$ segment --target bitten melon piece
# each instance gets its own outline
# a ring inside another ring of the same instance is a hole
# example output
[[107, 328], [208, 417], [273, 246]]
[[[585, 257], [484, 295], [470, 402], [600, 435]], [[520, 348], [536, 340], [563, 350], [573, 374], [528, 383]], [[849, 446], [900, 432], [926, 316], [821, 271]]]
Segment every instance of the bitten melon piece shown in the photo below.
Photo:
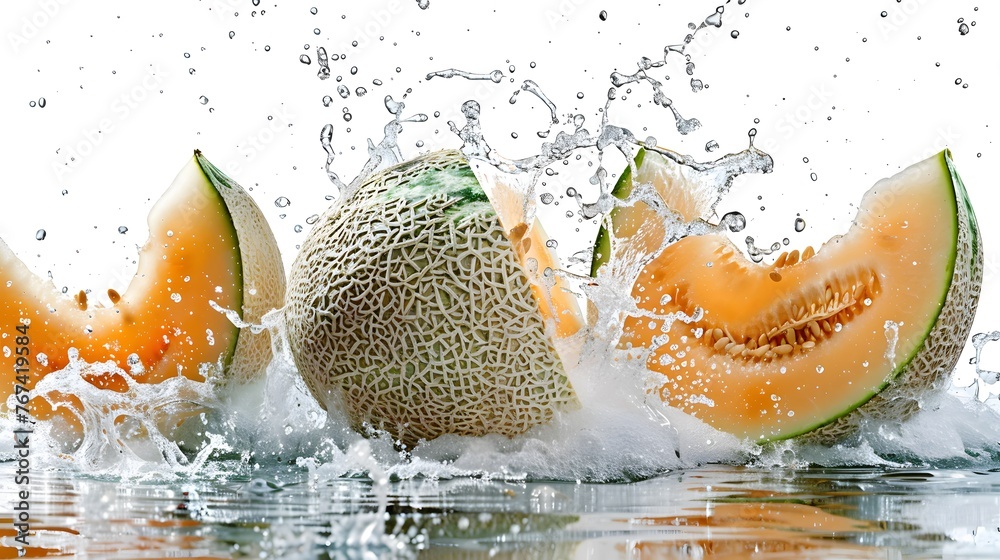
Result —
[[[977, 305], [982, 276], [982, 246], [972, 205], [947, 150], [877, 183], [864, 197], [853, 225], [845, 235], [832, 238], [818, 251], [808, 248], [783, 254], [771, 265], [752, 263], [723, 233], [686, 237], [671, 245], [644, 267], [632, 291], [641, 309], [662, 317], [678, 311], [698, 320], [627, 319], [621, 344], [647, 349], [647, 367], [667, 378], [658, 391], [664, 401], [701, 419], [718, 429], [755, 440], [775, 440], [808, 433], [821, 441], [835, 441], [854, 431], [864, 418], [903, 419], [917, 411], [926, 392], [945, 384], [967, 339]], [[688, 220], [704, 215], [705, 206], [672, 199], [671, 191], [654, 183], [668, 206], [678, 206]], [[633, 220], [631, 208], [621, 208], [612, 221], [616, 228]], [[657, 155], [648, 154], [639, 167], [676, 165]], [[627, 235], [618, 243], [629, 244]]]
[[514, 435], [551, 418], [558, 411], [577, 406], [577, 399], [550, 335], [569, 336], [584, 324], [574, 297], [565, 290], [564, 280], [551, 273], [559, 264], [540, 226], [502, 218], [519, 216], [517, 197], [494, 184], [489, 197], [466, 160], [457, 150], [430, 153], [375, 174], [349, 199], [328, 209], [307, 237], [290, 273], [285, 313], [290, 348], [296, 364], [312, 393], [323, 406], [343, 407], [356, 430], [382, 429], [407, 446], [445, 434], [476, 435], [491, 433]]
[[[271, 355], [269, 333], [252, 334], [248, 329], [239, 329], [218, 308], [236, 311], [244, 322], [257, 322], [266, 311], [282, 306], [285, 278], [278, 247], [261, 211], [246, 192], [197, 152], [148, 214], [149, 238], [139, 254], [137, 273], [124, 293], [107, 290], [112, 306], [94, 305], [83, 291], [72, 297], [60, 293], [51, 282], [37, 277], [0, 240], [0, 324], [4, 348], [0, 365], [11, 376], [17, 364], [16, 337], [28, 335], [30, 386], [50, 372], [67, 366], [71, 348], [87, 362], [111, 362], [142, 383], [157, 383], [179, 374], [196, 381], [205, 381], [203, 365], [221, 369], [219, 380], [243, 382], [262, 376]], [[121, 373], [94, 375], [87, 380], [98, 387], [123, 393], [128, 387]], [[45, 417], [48, 405], [37, 398], [33, 403], [36, 413]]]

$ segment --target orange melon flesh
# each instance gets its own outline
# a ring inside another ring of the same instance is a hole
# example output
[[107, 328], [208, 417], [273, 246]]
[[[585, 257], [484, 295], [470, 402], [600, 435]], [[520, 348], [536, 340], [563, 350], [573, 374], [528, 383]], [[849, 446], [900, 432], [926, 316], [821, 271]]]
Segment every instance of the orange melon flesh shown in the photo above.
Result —
[[[974, 216], [947, 153], [942, 153], [877, 183], [864, 197], [856, 221], [847, 234], [833, 238], [818, 251], [791, 251], [771, 265], [751, 263], [723, 233], [686, 237], [669, 246], [642, 270], [632, 292], [640, 309], [661, 316], [678, 313], [693, 319], [669, 320], [631, 317], [625, 322], [622, 343], [647, 350], [647, 368], [667, 378], [659, 391], [664, 401], [724, 431], [755, 440], [781, 439], [812, 431], [842, 417], [868, 401], [897, 376], [940, 375], [940, 371], [922, 371], [928, 355], [952, 350], [926, 343], [953, 291], [962, 292], [954, 304], [967, 307], [965, 324], [952, 325], [959, 351], [970, 326], [978, 289], [965, 282], [953, 287], [958, 257], [961, 270], [976, 269], [975, 256], [981, 257]], [[959, 243], [959, 229], [972, 230], [971, 243]]]
[[[276, 277], [283, 287], [283, 271], [270, 229], [238, 232], [236, 224], [252, 211], [260, 212], [247, 195], [196, 152], [148, 215], [149, 238], [139, 255], [138, 271], [123, 295], [109, 291], [112, 307], [89, 304], [85, 295], [69, 297], [59, 292], [52, 283], [36, 276], [0, 240], [0, 319], [4, 348], [0, 364], [9, 373], [15, 368], [17, 325], [27, 325], [31, 358], [30, 387], [51, 371], [67, 367], [69, 349], [76, 349], [80, 359], [90, 362], [112, 362], [124, 372], [130, 372], [136, 356], [142, 366], [134, 378], [142, 383], [157, 383], [180, 374], [195, 381], [205, 381], [202, 365], [207, 363], [219, 371], [232, 365], [242, 332], [222, 313], [214, 309], [212, 304], [244, 314], [249, 300], [265, 298], [278, 307], [283, 294], [246, 295], [246, 265], [240, 235], [261, 238], [269, 258], [257, 263], [253, 274]], [[128, 389], [126, 381], [120, 374], [102, 374], [87, 378], [95, 387], [122, 392]], [[47, 417], [48, 404], [36, 398], [32, 404], [36, 416]], [[238, 372], [242, 378], [262, 374], [262, 360], [255, 360], [256, 373]], [[270, 344], [265, 339], [251, 345]], [[238, 207], [240, 217], [231, 212]]]
[[[557, 251], [549, 245], [550, 239], [538, 218], [531, 219], [531, 227], [527, 225], [529, 203], [525, 197], [526, 188], [518, 182], [529, 178], [500, 171], [490, 164], [473, 160], [469, 163], [502, 224], [507, 231], [507, 236], [532, 281], [531, 289], [544, 319], [554, 322], [556, 339], [567, 339], [582, 330], [585, 323], [578, 301], [565, 277], [557, 273], [562, 267]], [[573, 358], [562, 357], [567, 366], [573, 365]]]

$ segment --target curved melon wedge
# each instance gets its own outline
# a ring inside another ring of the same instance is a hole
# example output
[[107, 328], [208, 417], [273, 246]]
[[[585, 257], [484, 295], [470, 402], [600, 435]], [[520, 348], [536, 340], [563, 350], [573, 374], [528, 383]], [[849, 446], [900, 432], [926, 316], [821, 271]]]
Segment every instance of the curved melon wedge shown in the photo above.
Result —
[[[197, 151], [149, 213], [149, 238], [140, 252], [137, 272], [124, 294], [108, 291], [111, 307], [89, 304], [85, 292], [67, 298], [50, 282], [36, 276], [0, 240], [0, 325], [4, 347], [0, 367], [9, 372], [15, 369], [17, 326], [27, 325], [30, 354], [31, 386], [48, 373], [66, 367], [71, 348], [86, 362], [110, 362], [142, 383], [157, 383], [180, 374], [195, 381], [205, 381], [204, 363], [222, 371], [221, 379], [241, 382], [261, 376], [271, 356], [268, 332], [255, 335], [237, 327], [216, 307], [238, 311], [244, 322], [258, 321], [263, 313], [281, 306], [284, 293], [284, 272], [276, 242], [259, 208], [241, 187], [227, 178]], [[105, 374], [87, 379], [97, 387], [122, 392], [127, 389], [126, 380], [120, 374]], [[35, 398], [35, 414], [45, 417], [47, 404]]]
[[755, 440], [775, 440], [807, 433], [829, 443], [851, 433], [865, 417], [901, 419], [918, 410], [922, 395], [946, 381], [966, 341], [978, 301], [982, 272], [982, 249], [972, 205], [946, 151], [879, 182], [864, 196], [854, 226], [844, 235], [832, 238], [816, 253], [810, 248], [781, 255], [773, 265], [753, 264], [723, 233], [686, 237], [668, 247], [644, 268], [632, 291], [640, 308], [661, 316], [681, 312], [698, 320], [687, 322], [630, 318], [621, 343], [649, 349], [647, 367], [667, 378], [659, 393], [665, 401], [724, 431]]

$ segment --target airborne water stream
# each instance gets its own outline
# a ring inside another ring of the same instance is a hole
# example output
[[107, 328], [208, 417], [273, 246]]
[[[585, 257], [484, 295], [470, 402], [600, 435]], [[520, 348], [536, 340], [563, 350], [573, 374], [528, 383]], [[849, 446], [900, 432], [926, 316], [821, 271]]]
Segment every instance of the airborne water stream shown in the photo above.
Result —
[[[593, 310], [590, 327], [574, 341], [583, 347], [580, 360], [568, 373], [583, 406], [514, 438], [444, 436], [402, 452], [387, 434], [359, 436], [341, 411], [321, 408], [294, 367], [280, 309], [256, 325], [243, 323], [233, 310], [215, 309], [248, 331], [270, 331], [274, 356], [263, 379], [242, 388], [177, 378], [153, 387], [130, 380], [126, 393], [99, 390], [84, 379], [115, 367], [76, 360], [37, 383], [35, 397], [47, 398], [70, 390], [81, 404], [66, 405], [83, 426], [82, 436], [67, 441], [64, 425], [40, 423], [32, 438], [38, 491], [52, 498], [35, 511], [47, 521], [36, 541], [54, 551], [88, 551], [97, 557], [129, 557], [115, 546], [117, 529], [141, 538], [149, 551], [184, 550], [192, 555], [310, 558], [414, 557], [429, 550], [444, 557], [702, 557], [710, 553], [796, 552], [804, 557], [879, 557], [880, 546], [929, 557], [979, 544], [998, 551], [996, 504], [1000, 503], [1000, 403], [988, 395], [1000, 376], [982, 364], [983, 348], [1000, 337], [997, 332], [973, 336], [975, 379], [926, 398], [919, 413], [904, 422], [870, 420], [856, 436], [833, 447], [793, 440], [764, 444], [739, 439], [664, 404], [652, 389], [652, 375], [630, 351], [617, 346], [626, 318], [644, 316], [630, 295], [643, 264], [683, 236], [720, 232], [740, 240], [755, 263], [783, 249], [789, 241], [758, 243], [743, 233], [748, 218], [721, 203], [741, 176], [772, 173], [777, 161], [755, 145], [759, 132], [749, 129], [747, 148], [706, 161], [662, 147], [659, 140], [615, 119], [626, 97], [648, 97], [650, 112], [668, 115], [673, 131], [684, 137], [706, 126], [667, 96], [670, 83], [659, 75], [675, 69], [695, 93], [707, 87], [696, 75], [697, 58], [686, 51], [702, 31], [719, 28], [742, 0], [716, 8], [656, 57], [640, 57], [633, 71], [603, 69], [609, 87], [591, 123], [582, 111], [565, 112], [535, 79], [514, 80], [512, 71], [450, 68], [426, 72], [426, 81], [512, 86], [508, 104], [518, 110], [530, 96], [544, 106], [545, 125], [536, 127], [537, 148], [529, 154], [501, 153], [490, 145], [503, 127], [485, 116], [484, 101], [472, 97], [458, 107], [423, 107], [398, 91], [379, 97], [389, 115], [380, 140], [367, 140], [367, 161], [356, 170], [341, 164], [344, 150], [334, 124], [318, 125], [323, 170], [335, 190], [326, 200], [344, 205], [371, 174], [418, 155], [399, 139], [441, 108], [462, 116], [446, 123], [453, 143], [471, 160], [522, 189], [525, 222], [557, 203], [565, 216], [549, 246], [557, 249], [564, 267], [537, 271], [540, 276], [560, 275]], [[619, 161], [632, 162], [639, 148], [655, 152], [675, 163], [710, 210], [690, 223], [677, 218], [651, 185], [636, 183], [626, 200], [613, 196]], [[649, 254], [622, 251], [593, 278], [588, 275], [594, 241], [584, 241], [613, 209], [639, 205], [652, 209], [666, 228], [661, 246]], [[920, 491], [967, 510], [969, 523], [948, 522], [912, 508], [898, 496]], [[562, 173], [586, 178], [554, 202], [546, 183]], [[317, 46], [318, 80], [329, 80], [338, 57]], [[164, 421], [201, 409], [174, 435]], [[887, 352], [896, 350], [890, 324], [886, 324]], [[13, 503], [16, 496], [5, 486], [0, 498]], [[57, 505], [66, 496], [74, 511], [61, 511]], [[340, 84], [335, 90], [346, 100], [352, 89]], [[13, 418], [2, 418], [0, 428], [14, 430]], [[692, 317], [674, 315], [655, 319], [669, 322]], [[11, 535], [0, 526], [0, 538], [8, 546]], [[11, 480], [12, 461], [0, 475]], [[0, 460], [16, 459], [3, 447]], [[973, 472], [982, 485], [967, 483]]]

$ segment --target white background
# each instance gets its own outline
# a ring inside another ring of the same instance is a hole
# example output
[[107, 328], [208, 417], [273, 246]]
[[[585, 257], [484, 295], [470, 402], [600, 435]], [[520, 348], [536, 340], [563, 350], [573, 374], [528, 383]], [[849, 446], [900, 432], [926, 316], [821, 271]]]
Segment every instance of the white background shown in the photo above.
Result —
[[[542, 140], [534, 133], [548, 127], [548, 110], [524, 91], [513, 106], [507, 100], [527, 78], [535, 81], [558, 106], [559, 115], [581, 113], [595, 132], [613, 70], [632, 74], [640, 57], [662, 60], [664, 46], [682, 42], [690, 22], [701, 23], [720, 2], [556, 0], [489, 2], [433, 0], [425, 11], [413, 0], [358, 2], [215, 0], [137, 1], [7, 0], [0, 9], [0, 113], [2, 117], [0, 235], [39, 274], [52, 273], [55, 285], [104, 293], [107, 287], [125, 288], [138, 247], [144, 242], [146, 212], [196, 148], [252, 192], [271, 223], [289, 264], [308, 216], [322, 212], [335, 190], [325, 176], [318, 131], [333, 122], [338, 174], [350, 180], [365, 160], [368, 137], [378, 142], [389, 116], [381, 101], [387, 94], [407, 102], [406, 114], [427, 113], [429, 122], [407, 124], [400, 143], [407, 157], [432, 147], [461, 145], [445, 123], [460, 120], [459, 105], [471, 97], [482, 101], [484, 134], [494, 147], [512, 158], [537, 153]], [[687, 51], [708, 89], [693, 93], [681, 58], [672, 54], [666, 67], [653, 72], [684, 117], [697, 117], [705, 126], [685, 138], [676, 132], [671, 112], [652, 105], [649, 86], [635, 84], [626, 99], [612, 105], [611, 121], [704, 161], [747, 147], [747, 130], [757, 127], [756, 144], [776, 158], [774, 174], [740, 179], [720, 209], [741, 211], [750, 219], [747, 231], [765, 245], [789, 236], [792, 248], [817, 243], [848, 228], [860, 195], [877, 180], [948, 145], [972, 196], [987, 249], [984, 293], [974, 332], [1000, 329], [1000, 226], [994, 218], [999, 38], [993, 3], [935, 0], [810, 2], [751, 0], [726, 4], [722, 27], [702, 30]], [[564, 197], [559, 208], [543, 208], [564, 257], [592, 239], [593, 227], [560, 217], [576, 205]], [[597, 194], [585, 179], [594, 170], [580, 165], [551, 179], [540, 190], [560, 195], [571, 185], [591, 200]], [[447, 68], [483, 73], [502, 70], [502, 83], [424, 78], [428, 72]], [[317, 79], [316, 47], [347, 57], [331, 63], [332, 79]], [[615, 173], [625, 161], [609, 153], [604, 164]], [[337, 75], [352, 92], [346, 100], [336, 93]], [[793, 231], [796, 212], [807, 220], [806, 232]], [[713, 155], [703, 149], [710, 139], [722, 145]], [[959, 34], [959, 17], [971, 26], [968, 35]], [[286, 209], [273, 202], [282, 195], [292, 202]], [[39, 228], [48, 232], [44, 242], [34, 239]], [[326, 94], [335, 100], [328, 108], [321, 101]], [[45, 108], [29, 106], [44, 96]]]

